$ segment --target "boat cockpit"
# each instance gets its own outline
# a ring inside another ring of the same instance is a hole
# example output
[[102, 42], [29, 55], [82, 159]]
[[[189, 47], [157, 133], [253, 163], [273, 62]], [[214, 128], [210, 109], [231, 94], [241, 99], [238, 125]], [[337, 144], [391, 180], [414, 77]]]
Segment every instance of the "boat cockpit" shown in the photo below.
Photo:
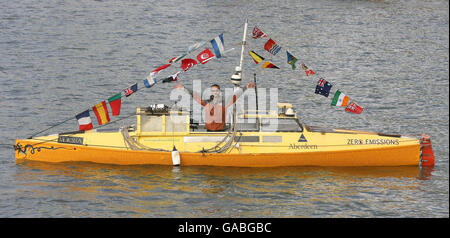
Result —
[[[176, 135], [204, 133], [215, 133], [220, 134], [227, 133], [231, 126], [230, 122], [227, 122], [223, 131], [207, 131], [204, 123], [195, 120], [192, 116], [192, 112], [180, 109], [176, 110], [170, 110], [168, 106], [163, 104], [158, 104], [147, 107], [141, 107], [137, 108], [137, 124], [136, 133], [142, 136], [149, 135], [159, 135], [163, 134], [170, 135]], [[246, 110], [238, 114], [236, 125], [237, 131], [244, 132], [303, 132], [303, 125], [297, 117], [292, 107], [292, 104], [286, 103], [278, 103], [278, 111], [270, 110]]]

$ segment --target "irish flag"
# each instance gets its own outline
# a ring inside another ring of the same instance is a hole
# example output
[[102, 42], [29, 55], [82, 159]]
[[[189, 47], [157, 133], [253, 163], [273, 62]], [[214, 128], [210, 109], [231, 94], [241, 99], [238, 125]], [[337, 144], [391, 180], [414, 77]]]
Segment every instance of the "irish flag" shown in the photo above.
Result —
[[107, 106], [105, 101], [102, 101], [102, 102], [98, 104], [93, 107], [92, 108], [97, 118], [99, 126], [107, 123], [110, 121], [110, 116], [109, 118]]
[[333, 106], [341, 106], [346, 107], [348, 105], [349, 101], [349, 97], [347, 96], [343, 93], [338, 90], [337, 90], [334, 96], [333, 100], [331, 104]]

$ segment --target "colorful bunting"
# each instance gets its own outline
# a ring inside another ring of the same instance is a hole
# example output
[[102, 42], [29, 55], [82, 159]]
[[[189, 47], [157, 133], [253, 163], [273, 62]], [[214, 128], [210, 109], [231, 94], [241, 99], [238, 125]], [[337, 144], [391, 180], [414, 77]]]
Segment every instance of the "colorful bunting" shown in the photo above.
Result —
[[268, 68], [273, 68], [278, 69], [280, 68], [276, 66], [270, 62], [264, 62], [263, 66], [262, 67], [263, 69]]
[[359, 105], [354, 102], [351, 102], [345, 109], [346, 112], [349, 112], [357, 114], [361, 114], [363, 110], [363, 108], [359, 106]]
[[322, 78], [317, 82], [315, 93], [318, 94], [322, 95], [326, 97], [330, 96], [329, 95], [330, 90], [332, 86], [331, 84]]
[[[343, 93], [337, 90], [334, 95], [331, 105], [334, 106], [339, 106], [346, 107], [344, 111], [359, 114], [363, 112], [363, 108], [354, 102], [349, 100], [351, 99]], [[320, 78], [317, 83], [315, 90], [315, 94], [324, 95], [322, 96], [328, 97], [332, 88], [332, 84], [322, 78]], [[273, 39], [269, 38], [265, 44], [264, 49], [273, 55], [275, 55], [283, 48], [279, 46]], [[292, 66], [292, 70], [296, 70], [296, 62], [299, 60], [286, 50], [287, 58], [287, 63]], [[255, 26], [252, 33], [252, 37], [255, 39], [267, 37], [268, 35]], [[248, 52], [256, 64], [261, 62], [265, 59], [260, 56], [253, 51]], [[316, 74], [314, 70], [302, 63], [301, 65], [303, 70], [305, 71], [306, 76], [308, 76]], [[272, 63], [267, 61], [262, 65], [263, 69], [268, 68], [279, 68]]]
[[268, 36], [263, 32], [256, 26], [255, 26], [252, 33], [252, 37], [255, 39], [262, 38], [264, 38]]
[[105, 101], [102, 101], [102, 102], [98, 104], [93, 107], [92, 108], [97, 118], [98, 124], [101, 125], [108, 123], [110, 121], [110, 117], [109, 116], [107, 106]]
[[198, 54], [197, 59], [201, 64], [203, 64], [207, 63], [207, 62], [215, 57], [215, 56], [208, 48]]
[[260, 63], [263, 59], [264, 61], [264, 58], [253, 51], [249, 51], [249, 53], [252, 58], [256, 64]]
[[343, 93], [338, 90], [337, 90], [334, 96], [333, 100], [331, 104], [333, 106], [343, 106], [343, 107], [347, 106], [349, 101], [349, 97], [347, 96]]
[[80, 131], [84, 131], [89, 130], [93, 128], [93, 125], [90, 117], [89, 110], [87, 110], [75, 116], [77, 120], [79, 125], [79, 129]]
[[291, 65], [292, 66], [292, 70], [295, 70], [296, 68], [295, 64], [297, 60], [297, 58], [296, 58], [287, 51], [286, 50], [287, 56], [287, 63]]
[[121, 93], [119, 93], [109, 98], [108, 101], [110, 105], [113, 117], [114, 116], [118, 116], [120, 114], [121, 104]]
[[185, 71], [189, 70], [190, 67], [197, 65], [197, 61], [193, 59], [189, 58], [185, 59], [184, 58], [181, 62], [181, 66], [180, 67]]
[[128, 97], [132, 94], [138, 90], [138, 88], [137, 83], [129, 87], [124, 90], [125, 92], [125, 96]]
[[224, 53], [224, 47], [223, 34], [221, 34], [212, 40], [211, 41], [212, 46], [216, 55], [216, 58], [221, 58], [221, 57]]
[[303, 64], [301, 64], [304, 71], [305, 71], [306, 75], [307, 76], [315, 74], [315, 72], [311, 69], [309, 69], [306, 65], [302, 63]]
[[275, 41], [270, 38], [265, 44], [264, 48], [273, 55], [275, 55], [280, 51], [281, 47], [275, 43]]

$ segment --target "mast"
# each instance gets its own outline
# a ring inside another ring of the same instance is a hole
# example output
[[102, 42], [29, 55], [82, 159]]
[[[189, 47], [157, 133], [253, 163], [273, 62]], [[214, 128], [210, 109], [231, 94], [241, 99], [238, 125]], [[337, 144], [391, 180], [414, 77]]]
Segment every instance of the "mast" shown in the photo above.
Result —
[[248, 20], [246, 17], [244, 26], [243, 39], [241, 45], [241, 53], [239, 67], [238, 65], [235, 69], [235, 73], [231, 76], [231, 80], [235, 87], [235, 89], [240, 86], [240, 85], [242, 78], [242, 72], [243, 60], [246, 42], [247, 29], [248, 25]]
[[245, 21], [243, 37], [242, 44], [241, 52], [240, 63], [239, 67], [241, 68], [242, 71], [243, 60], [244, 52], [246, 43], [246, 39], [248, 23], [248, 19], [245, 20]]

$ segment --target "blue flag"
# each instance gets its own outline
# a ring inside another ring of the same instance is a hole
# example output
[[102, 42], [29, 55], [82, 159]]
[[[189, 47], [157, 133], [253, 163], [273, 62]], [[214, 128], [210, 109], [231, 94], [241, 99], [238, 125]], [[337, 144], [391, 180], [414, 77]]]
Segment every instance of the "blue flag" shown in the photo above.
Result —
[[318, 94], [322, 95], [326, 97], [330, 96], [329, 95], [330, 90], [332, 86], [331, 84], [322, 78], [320, 80], [319, 78], [318, 84], [317, 82], [315, 93]]
[[127, 88], [123, 91], [125, 91], [125, 96], [127, 97], [129, 96], [138, 90], [138, 88], [137, 83], [133, 85], [128, 88]]
[[223, 55], [224, 51], [224, 47], [223, 34], [221, 34], [212, 40], [211, 41], [212, 46], [214, 49], [216, 56], [216, 58], [220, 58]]

